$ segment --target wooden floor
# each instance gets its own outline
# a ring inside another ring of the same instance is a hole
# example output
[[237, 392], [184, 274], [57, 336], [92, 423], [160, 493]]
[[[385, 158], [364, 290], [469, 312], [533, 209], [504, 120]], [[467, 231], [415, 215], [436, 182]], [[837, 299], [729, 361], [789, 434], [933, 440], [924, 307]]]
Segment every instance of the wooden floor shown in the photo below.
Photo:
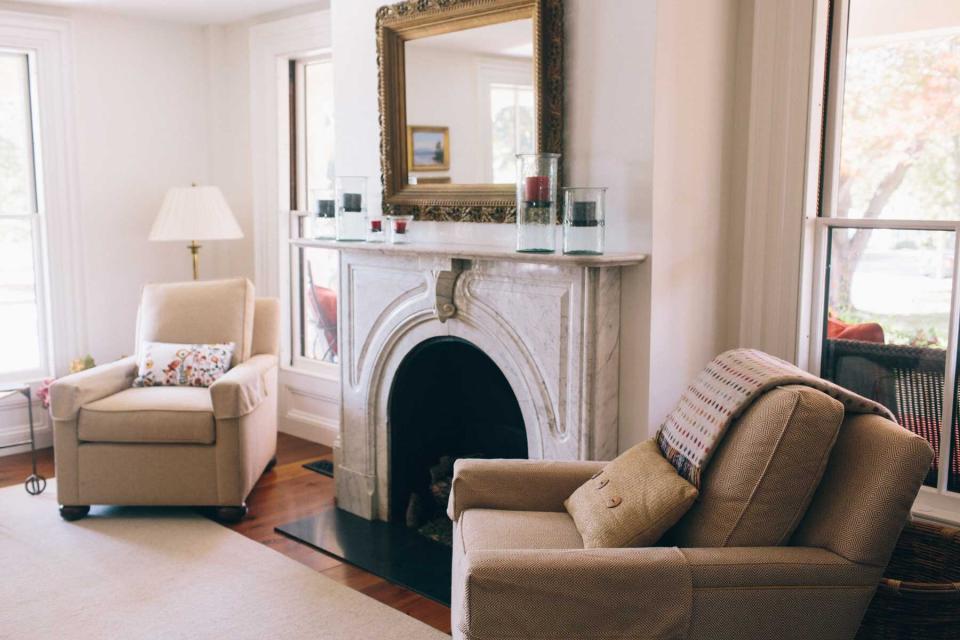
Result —
[[[229, 526], [236, 531], [322, 573], [332, 579], [413, 617], [443, 632], [450, 633], [450, 609], [353, 566], [345, 564], [275, 532], [274, 527], [333, 507], [335, 490], [333, 479], [303, 468], [302, 463], [322, 458], [332, 459], [331, 448], [281, 433], [278, 441], [277, 466], [261, 478], [248, 499], [249, 514], [241, 523]], [[30, 470], [30, 454], [17, 454], [0, 458], [0, 487], [22, 484]], [[50, 479], [54, 474], [52, 449], [44, 449], [38, 453], [40, 473]]]

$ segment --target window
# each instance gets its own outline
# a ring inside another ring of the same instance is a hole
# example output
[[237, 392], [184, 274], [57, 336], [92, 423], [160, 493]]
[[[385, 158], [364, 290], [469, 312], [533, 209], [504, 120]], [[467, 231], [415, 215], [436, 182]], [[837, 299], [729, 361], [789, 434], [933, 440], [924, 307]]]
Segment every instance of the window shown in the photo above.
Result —
[[0, 315], [3, 319], [3, 329], [0, 333], [0, 380], [23, 380], [40, 378], [48, 372], [44, 294], [42, 195], [38, 186], [38, 157], [32, 55], [23, 52], [0, 50]]
[[957, 340], [960, 302], [957, 258], [960, 245], [960, 19], [958, 11], [949, 20], [939, 3], [918, 3], [909, 7], [910, 18], [881, 9], [879, 0], [844, 0], [835, 2], [820, 211], [816, 223], [819, 302], [815, 305], [812, 353], [823, 376], [886, 405], [902, 425], [928, 439], [938, 455], [925, 483], [932, 494], [960, 497], [960, 448]]
[[528, 85], [506, 84], [492, 83], [490, 87], [490, 96], [492, 171], [493, 183], [510, 183], [516, 179], [516, 154], [533, 152], [535, 148], [536, 132], [533, 86]]
[[[296, 97], [293, 110], [295, 163], [291, 193], [298, 211], [316, 215], [320, 207], [320, 201], [333, 198], [334, 178], [334, 130], [333, 65], [329, 58], [300, 60], [291, 64], [292, 70], [293, 93]], [[292, 297], [294, 324], [293, 364], [308, 367], [316, 363], [334, 364], [338, 361], [337, 344], [338, 253], [332, 250], [300, 247], [292, 251], [292, 284], [297, 290]], [[306, 223], [310, 216], [301, 219], [301, 225]], [[294, 231], [302, 234], [303, 228]]]

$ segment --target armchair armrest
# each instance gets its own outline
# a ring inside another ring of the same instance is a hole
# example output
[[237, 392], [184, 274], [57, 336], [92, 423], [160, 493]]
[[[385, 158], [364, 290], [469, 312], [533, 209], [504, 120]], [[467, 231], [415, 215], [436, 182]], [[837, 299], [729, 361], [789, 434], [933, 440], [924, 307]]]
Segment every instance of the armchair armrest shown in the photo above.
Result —
[[563, 502], [582, 484], [608, 463], [600, 461], [558, 461], [507, 459], [460, 459], [455, 464], [447, 514], [455, 522], [464, 510], [474, 508], [539, 511], [564, 511]]
[[50, 392], [51, 416], [56, 420], [71, 420], [77, 417], [80, 407], [84, 404], [98, 400], [117, 393], [132, 386], [137, 370], [137, 363], [135, 355], [66, 376], [53, 383]]
[[234, 367], [214, 382], [210, 387], [215, 419], [239, 418], [253, 412], [271, 391], [267, 379], [269, 373], [279, 365], [277, 355], [267, 354], [259, 354]]
[[469, 551], [455, 561], [453, 622], [468, 638], [562, 638], [569, 640], [592, 638], [684, 638], [689, 625], [692, 608], [692, 587], [689, 566], [678, 548], [651, 547], [647, 548], [562, 550], [510, 549]]
[[691, 568], [694, 588], [820, 587], [872, 587], [878, 584], [882, 569], [854, 563], [826, 549], [809, 547], [752, 547], [688, 548], [681, 549]]

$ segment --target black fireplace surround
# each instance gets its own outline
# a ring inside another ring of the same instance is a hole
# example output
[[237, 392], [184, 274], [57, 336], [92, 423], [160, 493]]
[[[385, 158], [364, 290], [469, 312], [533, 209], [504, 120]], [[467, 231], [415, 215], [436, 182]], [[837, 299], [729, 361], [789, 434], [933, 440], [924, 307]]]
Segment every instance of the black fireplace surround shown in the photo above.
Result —
[[425, 501], [430, 501], [431, 470], [443, 457], [528, 458], [528, 450], [524, 422], [518, 402], [509, 383], [497, 365], [475, 345], [460, 338], [445, 336], [425, 341], [414, 348], [402, 361], [393, 380], [388, 402], [389, 474], [389, 521], [404, 523], [411, 494], [420, 493]]

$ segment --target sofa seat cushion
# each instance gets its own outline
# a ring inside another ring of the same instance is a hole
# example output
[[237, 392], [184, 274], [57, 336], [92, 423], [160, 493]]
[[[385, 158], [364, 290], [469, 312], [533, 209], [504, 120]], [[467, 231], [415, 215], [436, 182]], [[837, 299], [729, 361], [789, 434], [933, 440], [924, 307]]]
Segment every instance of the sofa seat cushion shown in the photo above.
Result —
[[704, 472], [699, 500], [666, 536], [665, 542], [681, 547], [750, 547], [786, 545], [804, 515], [822, 478], [844, 416], [843, 404], [822, 392], [803, 385], [789, 385], [772, 389], [755, 400], [739, 419], [733, 423]]
[[210, 389], [187, 387], [151, 387], [147, 388], [130, 388], [110, 396], [81, 406], [78, 419], [78, 436], [81, 441], [119, 443], [168, 443], [213, 444], [215, 440], [215, 426]]
[[518, 549], [582, 549], [583, 545], [581, 537], [571, 517], [566, 512], [547, 512], [470, 509], [462, 513], [458, 526], [458, 535], [464, 551]]

